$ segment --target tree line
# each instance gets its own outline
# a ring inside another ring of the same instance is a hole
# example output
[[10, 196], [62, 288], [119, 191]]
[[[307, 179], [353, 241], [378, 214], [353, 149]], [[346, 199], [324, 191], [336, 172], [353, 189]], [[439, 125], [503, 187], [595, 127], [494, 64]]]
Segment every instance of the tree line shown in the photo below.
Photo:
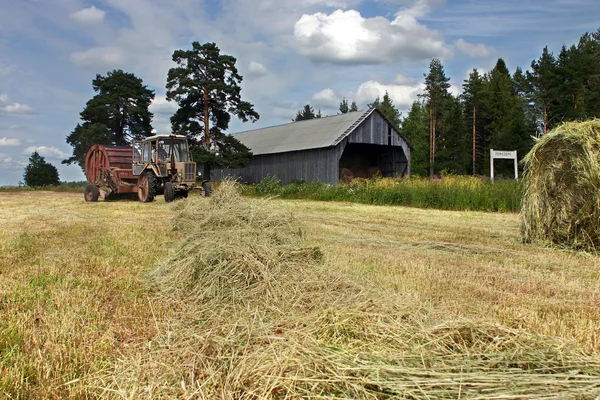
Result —
[[[476, 68], [463, 83], [461, 95], [451, 95], [449, 80], [439, 59], [431, 60], [428, 73], [424, 74], [425, 92], [414, 104], [398, 128], [416, 150], [412, 154], [412, 172], [419, 175], [432, 175], [445, 172], [458, 174], [489, 175], [489, 149], [517, 150], [521, 159], [533, 146], [535, 139], [565, 121], [581, 120], [600, 117], [600, 30], [582, 35], [577, 44], [562, 47], [558, 55], [554, 55], [545, 46], [539, 58], [533, 60], [526, 71], [519, 67], [511, 74], [503, 60], [499, 59], [492, 70], [482, 75]], [[507, 163], [499, 166], [499, 173], [511, 173], [511, 166]]]

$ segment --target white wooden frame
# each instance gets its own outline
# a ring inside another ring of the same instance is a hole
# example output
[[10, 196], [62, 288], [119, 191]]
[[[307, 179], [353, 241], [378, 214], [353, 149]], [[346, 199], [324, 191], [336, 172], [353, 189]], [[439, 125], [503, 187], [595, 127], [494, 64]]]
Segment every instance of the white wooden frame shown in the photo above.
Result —
[[518, 164], [517, 151], [499, 151], [491, 149], [490, 152], [490, 172], [492, 183], [494, 180], [494, 159], [514, 159], [514, 169], [515, 179], [518, 179]]

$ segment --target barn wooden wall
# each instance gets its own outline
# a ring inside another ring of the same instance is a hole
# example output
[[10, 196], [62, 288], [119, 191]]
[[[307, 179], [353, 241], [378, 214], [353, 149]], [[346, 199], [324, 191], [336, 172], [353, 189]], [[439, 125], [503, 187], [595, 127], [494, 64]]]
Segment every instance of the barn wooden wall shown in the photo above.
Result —
[[[378, 112], [374, 112], [366, 119], [335, 147], [274, 154], [255, 155], [248, 166], [238, 169], [212, 169], [211, 174], [211, 180], [218, 181], [229, 177], [249, 183], [259, 183], [266, 175], [275, 176], [284, 184], [296, 181], [317, 181], [336, 185], [339, 181], [339, 162], [347, 143], [388, 145], [388, 123]], [[392, 129], [392, 146], [403, 148], [404, 158], [408, 163], [408, 175], [410, 175], [410, 148], [408, 144], [396, 131]]]
[[317, 181], [325, 183], [337, 184], [339, 172], [338, 164], [341, 146], [336, 147], [293, 152], [262, 155], [254, 156], [250, 164], [244, 168], [236, 169], [212, 169], [211, 174], [211, 180], [219, 181], [228, 177], [236, 179], [246, 183], [259, 183], [266, 175], [275, 176], [285, 185], [294, 181]]

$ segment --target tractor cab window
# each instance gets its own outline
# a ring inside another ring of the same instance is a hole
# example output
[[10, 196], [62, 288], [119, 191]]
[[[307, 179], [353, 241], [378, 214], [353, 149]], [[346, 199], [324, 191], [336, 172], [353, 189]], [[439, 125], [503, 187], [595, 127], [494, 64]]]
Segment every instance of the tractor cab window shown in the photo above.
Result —
[[172, 153], [175, 162], [188, 162], [187, 141], [183, 140], [159, 140], [159, 159], [169, 161]]
[[132, 158], [134, 163], [138, 163], [142, 161], [143, 144], [140, 142], [134, 142], [133, 145], [133, 153]]
[[145, 142], [143, 146], [143, 154], [142, 158], [143, 162], [147, 163], [150, 162], [150, 144], [149, 142]]

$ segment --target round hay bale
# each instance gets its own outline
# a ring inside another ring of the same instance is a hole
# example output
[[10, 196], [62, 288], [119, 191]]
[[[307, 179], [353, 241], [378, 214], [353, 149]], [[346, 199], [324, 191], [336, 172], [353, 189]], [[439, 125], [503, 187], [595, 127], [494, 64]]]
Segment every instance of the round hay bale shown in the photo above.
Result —
[[380, 169], [376, 166], [372, 166], [367, 169], [367, 178], [370, 179], [375, 176], [377, 177], [381, 177], [382, 175], [382, 173]]
[[342, 168], [340, 171], [340, 181], [343, 183], [351, 183], [354, 178], [354, 174], [351, 170], [346, 168]]
[[600, 239], [600, 119], [584, 122], [573, 122], [563, 124], [540, 139], [524, 159], [524, 193], [521, 211], [522, 222], [521, 231], [523, 240], [527, 242], [542, 241], [577, 249], [594, 250], [598, 248]]

